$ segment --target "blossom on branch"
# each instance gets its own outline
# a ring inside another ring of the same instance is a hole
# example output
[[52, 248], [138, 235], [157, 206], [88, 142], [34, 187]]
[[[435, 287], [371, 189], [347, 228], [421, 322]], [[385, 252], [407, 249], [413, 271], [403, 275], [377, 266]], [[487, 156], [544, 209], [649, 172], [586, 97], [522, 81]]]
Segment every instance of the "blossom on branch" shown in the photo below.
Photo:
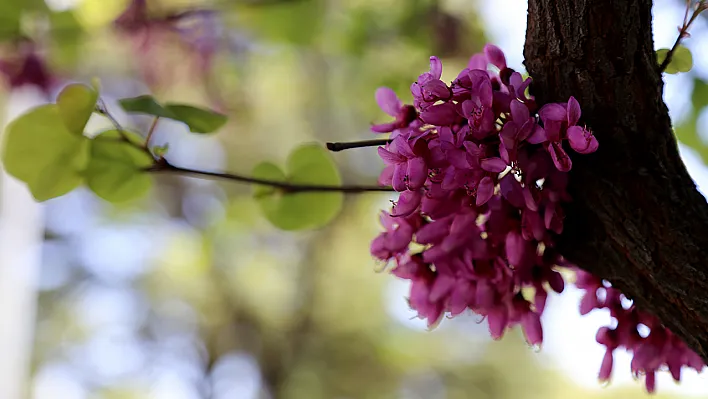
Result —
[[[383, 184], [391, 184], [400, 196], [390, 213], [383, 213], [382, 222], [386, 230], [372, 242], [371, 252], [378, 259], [395, 264], [392, 274], [411, 281], [410, 306], [431, 326], [436, 325], [445, 314], [456, 315], [468, 310], [486, 318], [491, 336], [499, 340], [508, 328], [521, 325], [529, 345], [541, 345], [543, 340], [541, 320], [549, 289], [560, 294], [566, 285], [557, 267], [571, 267], [555, 249], [554, 236], [563, 232], [564, 217], [562, 204], [571, 200], [566, 190], [572, 163], [568, 150], [587, 155], [598, 150], [598, 141], [588, 127], [580, 126], [581, 106], [573, 96], [565, 103], [550, 103], [538, 108], [534, 98], [527, 91], [531, 80], [507, 67], [505, 54], [497, 46], [487, 45], [449, 85], [441, 81], [442, 63], [437, 57], [430, 57], [430, 70], [420, 75], [411, 88], [413, 105], [405, 105], [391, 89], [379, 88], [375, 97], [382, 109], [396, 120], [372, 127], [375, 132], [392, 132], [393, 141], [378, 150], [386, 165], [379, 180]], [[684, 366], [700, 370], [704, 365], [701, 359], [655, 318], [629, 305], [621, 292], [584, 271], [575, 268], [578, 287], [587, 291], [580, 305], [581, 314], [606, 307], [617, 322], [616, 328], [602, 327], [596, 339], [607, 348], [598, 377], [605, 382], [611, 377], [614, 350], [624, 349], [633, 352], [632, 373], [646, 375], [647, 391], [655, 390], [655, 372], [666, 367], [677, 381]], [[647, 336], [639, 335], [642, 328], [650, 330]]]

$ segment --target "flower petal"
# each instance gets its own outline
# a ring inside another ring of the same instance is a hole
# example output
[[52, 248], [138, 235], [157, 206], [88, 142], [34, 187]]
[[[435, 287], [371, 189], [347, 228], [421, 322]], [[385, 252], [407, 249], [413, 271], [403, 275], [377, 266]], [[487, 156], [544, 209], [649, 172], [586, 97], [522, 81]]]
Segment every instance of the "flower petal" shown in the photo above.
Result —
[[531, 345], [538, 345], [542, 343], [543, 339], [543, 333], [540, 318], [538, 314], [534, 312], [526, 312], [522, 317], [522, 324], [526, 338], [527, 342]]
[[597, 150], [599, 144], [597, 140], [590, 131], [579, 126], [571, 126], [567, 132], [567, 137], [572, 148], [577, 152], [582, 154], [586, 154], [594, 152]]
[[376, 124], [372, 125], [370, 129], [374, 132], [377, 133], [389, 133], [393, 131], [397, 128], [398, 124], [397, 122], [389, 122], [391, 123]]
[[393, 208], [392, 216], [397, 217], [407, 216], [414, 212], [418, 207], [421, 203], [422, 195], [420, 191], [404, 191], [400, 196]]
[[537, 125], [535, 125], [532, 134], [528, 137], [527, 137], [526, 141], [531, 144], [539, 144], [548, 141], [548, 139], [545, 131], [541, 126]]
[[468, 70], [481, 70], [486, 71], [488, 66], [489, 62], [485, 54], [481, 53], [473, 55], [470, 59], [468, 63]]
[[407, 161], [405, 160], [407, 159], [400, 154], [390, 151], [382, 146], [377, 150], [380, 157], [387, 165], [396, 164]]
[[459, 116], [452, 103], [445, 103], [441, 104], [437, 104], [430, 107], [421, 113], [420, 118], [426, 123], [439, 126], [449, 126], [453, 124], [457, 121]]
[[553, 161], [557, 169], [562, 172], [567, 172], [571, 170], [572, 166], [572, 162], [567, 154], [564, 150], [559, 142], [552, 142], [547, 148], [547, 150], [550, 154]]
[[378, 180], [378, 184], [382, 186], [388, 186], [392, 184], [392, 181], [396, 166], [395, 164], [390, 164], [392, 165], [389, 165], [384, 168], [379, 176]]
[[503, 52], [500, 48], [496, 46], [491, 44], [487, 44], [484, 48], [484, 53], [491, 63], [501, 70], [507, 68], [505, 56]]
[[433, 79], [440, 79], [442, 75], [442, 64], [438, 57], [432, 56], [430, 58], [430, 74], [432, 75]]
[[520, 266], [526, 253], [527, 245], [527, 241], [516, 231], [508, 232], [505, 242], [506, 255], [508, 260], [511, 265], [516, 266]]
[[402, 107], [401, 103], [395, 92], [391, 89], [387, 87], [381, 87], [376, 90], [375, 94], [375, 98], [377, 103], [382, 110], [395, 118]]
[[476, 205], [481, 206], [488, 202], [494, 194], [494, 187], [495, 189], [494, 183], [491, 177], [487, 176], [480, 181], [477, 190]]
[[510, 104], [512, 119], [515, 122], [520, 126], [526, 122], [529, 119], [530, 115], [529, 111], [526, 105], [522, 103], [517, 99], [513, 99]]
[[481, 160], [481, 167], [486, 171], [494, 173], [502, 173], [507, 167], [507, 165], [501, 158], [494, 157]]
[[507, 326], [508, 320], [506, 309], [498, 308], [489, 313], [487, 317], [489, 328], [490, 333], [493, 339], [498, 340], [502, 337]]
[[452, 290], [456, 282], [454, 277], [447, 275], [443, 274], [439, 274], [435, 280], [432, 285], [429, 295], [429, 299], [431, 302], [435, 302], [439, 301], [447, 296]]
[[516, 179], [511, 172], [503, 177], [500, 181], [500, 189], [503, 197], [512, 205], [517, 208], [523, 208], [525, 204], [521, 185]]
[[538, 112], [539, 115], [545, 124], [547, 120], [561, 121], [565, 121], [567, 117], [567, 113], [564, 104], [556, 103], [550, 103], [543, 106]]
[[421, 157], [416, 157], [408, 161], [408, 168], [407, 172], [408, 188], [411, 190], [417, 190], [423, 187], [428, 177], [428, 169], [424, 159]]
[[580, 106], [578, 102], [575, 98], [571, 96], [567, 103], [567, 116], [568, 126], [572, 126], [576, 125], [579, 120], [581, 115], [581, 111]]
[[598, 377], [599, 380], [604, 382], [610, 380], [611, 374], [613, 367], [613, 354], [611, 349], [607, 349], [603, 358], [601, 365], [600, 371]]
[[396, 164], [394, 168], [394, 172], [392, 178], [392, 186], [394, 190], [399, 192], [403, 192], [407, 190], [406, 178], [407, 174], [407, 162], [402, 164]]

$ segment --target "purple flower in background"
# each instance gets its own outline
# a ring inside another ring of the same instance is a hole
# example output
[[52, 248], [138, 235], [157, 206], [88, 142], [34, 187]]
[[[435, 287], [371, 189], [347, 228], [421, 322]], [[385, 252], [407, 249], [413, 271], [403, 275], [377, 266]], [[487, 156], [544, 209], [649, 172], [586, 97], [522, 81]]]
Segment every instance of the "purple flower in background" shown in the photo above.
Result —
[[36, 46], [32, 41], [26, 40], [20, 40], [16, 46], [16, 52], [9, 57], [0, 60], [0, 72], [11, 89], [19, 88], [25, 86], [35, 86], [48, 95], [57, 83], [57, 78], [53, 76], [47, 64], [37, 51]]

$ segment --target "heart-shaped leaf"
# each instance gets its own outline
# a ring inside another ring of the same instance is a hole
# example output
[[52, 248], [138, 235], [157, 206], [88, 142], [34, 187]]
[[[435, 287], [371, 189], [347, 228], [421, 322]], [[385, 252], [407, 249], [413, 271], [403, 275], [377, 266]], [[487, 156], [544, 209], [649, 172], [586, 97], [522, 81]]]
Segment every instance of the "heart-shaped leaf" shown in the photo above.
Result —
[[[673, 74], [690, 71], [693, 65], [693, 59], [690, 50], [684, 46], [679, 45], [675, 50], [670, 61], [665, 70], [666, 73]], [[658, 64], [662, 64], [668, 55], [669, 49], [663, 48], [656, 51]]]
[[86, 183], [90, 189], [100, 197], [110, 202], [119, 203], [135, 199], [144, 195], [152, 185], [152, 178], [144, 169], [152, 165], [154, 161], [146, 152], [122, 140], [118, 131], [110, 130], [99, 135], [91, 142], [90, 159], [85, 172]]
[[155, 100], [153, 96], [147, 95], [143, 95], [135, 97], [122, 99], [118, 102], [124, 110], [129, 113], [136, 113], [168, 118], [173, 118], [172, 113], [164, 108], [160, 103]]
[[68, 130], [76, 134], [82, 134], [87, 123], [95, 108], [98, 97], [98, 92], [94, 89], [83, 84], [69, 84], [58, 94], [57, 103], [62, 118]]
[[[290, 193], [280, 189], [264, 185], [254, 185], [254, 195], [266, 217], [273, 225], [284, 230], [298, 230], [319, 228], [331, 221], [340, 212], [343, 201], [343, 194], [339, 192], [300, 192]], [[329, 186], [341, 186], [341, 179], [338, 171], [328, 152], [317, 144], [308, 144], [300, 147], [291, 153], [287, 161], [287, 172], [283, 172], [277, 165], [269, 162], [264, 162], [256, 166], [253, 171], [253, 177], [275, 181], [285, 181], [292, 184], [307, 184]]]
[[119, 100], [120, 105], [126, 112], [144, 114], [171, 119], [185, 123], [193, 133], [210, 133], [215, 131], [222, 127], [227, 121], [227, 117], [220, 113], [210, 110], [184, 104], [168, 103], [163, 106], [151, 96], [147, 95]]
[[227, 121], [227, 117], [221, 113], [188, 105], [180, 104], [172, 104], [168, 103], [164, 107], [173, 114], [172, 119], [180, 121], [188, 125], [188, 126], [193, 133], [211, 133], [222, 127]]
[[57, 104], [47, 104], [33, 109], [14, 120], [7, 127], [2, 154], [2, 161], [7, 172], [27, 184], [36, 201], [43, 201], [66, 194], [81, 184], [83, 180], [81, 172], [88, 162], [89, 139], [69, 130]]

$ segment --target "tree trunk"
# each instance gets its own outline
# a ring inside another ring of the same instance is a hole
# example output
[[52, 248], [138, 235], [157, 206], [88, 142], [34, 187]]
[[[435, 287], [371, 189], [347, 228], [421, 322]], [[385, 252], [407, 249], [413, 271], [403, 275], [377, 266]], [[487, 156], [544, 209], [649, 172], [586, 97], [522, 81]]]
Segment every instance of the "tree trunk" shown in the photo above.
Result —
[[654, 314], [708, 362], [708, 209], [705, 199], [697, 190], [680, 157], [667, 109], [662, 99], [663, 83], [655, 56], [652, 35], [652, 2], [648, 0], [529, 0], [527, 37], [524, 51], [526, 67], [533, 79], [532, 91], [540, 103], [566, 101], [570, 95], [577, 97], [583, 111], [582, 122], [591, 127], [600, 143], [598, 153], [573, 157], [569, 191], [574, 201], [566, 206], [565, 230], [558, 240], [558, 248], [567, 259], [582, 268], [609, 281], [628, 295], [642, 309]]

